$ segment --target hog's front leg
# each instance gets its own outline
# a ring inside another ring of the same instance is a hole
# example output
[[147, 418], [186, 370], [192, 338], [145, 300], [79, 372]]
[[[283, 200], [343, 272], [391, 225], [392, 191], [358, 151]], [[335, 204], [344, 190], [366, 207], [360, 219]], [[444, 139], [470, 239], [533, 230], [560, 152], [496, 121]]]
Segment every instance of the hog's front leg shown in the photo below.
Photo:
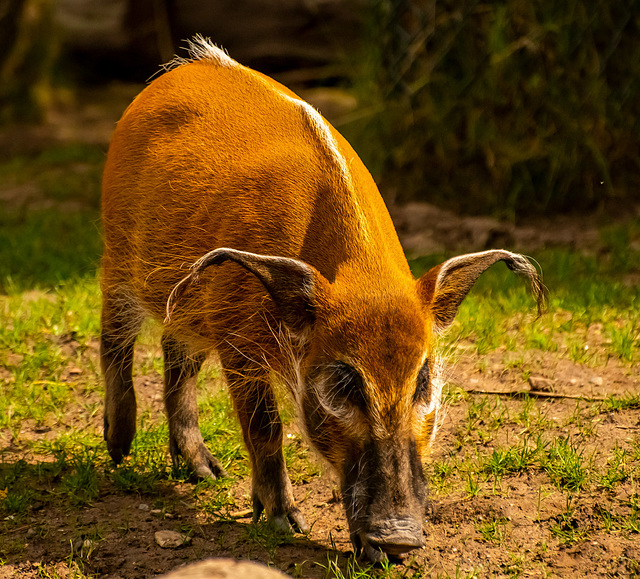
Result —
[[283, 530], [295, 530], [306, 532], [308, 527], [300, 510], [296, 507], [290, 482], [285, 465], [282, 446], [283, 436], [283, 429], [272, 388], [264, 369], [232, 368], [224, 364], [224, 358], [223, 363], [229, 388], [242, 429], [244, 440], [250, 456], [252, 467], [252, 485], [253, 519], [256, 523], [263, 511], [275, 526]]

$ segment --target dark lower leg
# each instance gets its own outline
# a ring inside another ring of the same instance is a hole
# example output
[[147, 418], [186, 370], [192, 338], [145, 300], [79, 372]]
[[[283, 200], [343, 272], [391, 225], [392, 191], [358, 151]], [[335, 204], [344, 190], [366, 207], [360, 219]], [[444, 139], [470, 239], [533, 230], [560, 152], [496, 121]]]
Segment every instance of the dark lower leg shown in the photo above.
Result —
[[279, 527], [288, 528], [292, 525], [305, 532], [308, 528], [300, 512], [295, 505], [291, 484], [286, 469], [282, 448], [283, 429], [272, 388], [266, 377], [257, 372], [252, 376], [245, 372], [226, 372], [230, 390], [242, 429], [245, 442], [251, 457], [254, 513], [254, 521], [257, 521], [262, 511]]
[[211, 477], [215, 478], [226, 474], [221, 465], [205, 446], [199, 427], [196, 386], [197, 376], [204, 360], [204, 356], [190, 356], [185, 345], [166, 335], [162, 340], [165, 367], [164, 371], [165, 383], [165, 404], [169, 423], [170, 443], [170, 452], [175, 466], [181, 455], [197, 476], [202, 478]]
[[101, 364], [105, 381], [105, 395], [104, 436], [110, 456], [116, 463], [120, 463], [123, 457], [129, 454], [131, 445], [136, 429], [136, 401], [132, 378], [133, 358], [134, 346], [132, 341], [123, 344], [119, 339], [103, 329], [100, 348]]

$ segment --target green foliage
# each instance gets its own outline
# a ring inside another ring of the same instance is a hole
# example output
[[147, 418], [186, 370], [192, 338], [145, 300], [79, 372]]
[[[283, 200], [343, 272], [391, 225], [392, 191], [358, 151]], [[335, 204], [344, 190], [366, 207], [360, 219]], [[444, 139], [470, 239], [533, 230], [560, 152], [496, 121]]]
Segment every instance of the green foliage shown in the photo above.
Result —
[[288, 544], [292, 544], [293, 540], [293, 535], [289, 532], [284, 531], [275, 527], [274, 525], [267, 521], [261, 521], [247, 526], [245, 530], [248, 538], [267, 552], [271, 561], [275, 558], [278, 547]]
[[13, 294], [31, 288], [53, 287], [67, 280], [74, 280], [94, 274], [98, 262], [101, 244], [99, 239], [96, 211], [69, 212], [44, 211], [4, 220], [0, 229], [0, 292]]
[[11, 463], [0, 462], [0, 512], [10, 514], [8, 515], [25, 513], [33, 501], [36, 494], [33, 486], [29, 484], [24, 484], [31, 472], [31, 468], [25, 460], [19, 460]]
[[640, 408], [640, 394], [634, 394], [628, 393], [621, 396], [609, 396], [602, 402], [601, 409], [602, 412], [616, 412], [628, 409], [636, 409]]
[[99, 489], [98, 474], [96, 468], [96, 459], [98, 456], [98, 448], [85, 447], [80, 449], [80, 451], [70, 456], [69, 464], [70, 472], [66, 472], [62, 479], [61, 489], [68, 497], [71, 504], [76, 507], [86, 506], [98, 497]]
[[333, 559], [329, 556], [327, 557], [327, 565], [323, 567], [325, 568], [324, 579], [368, 579], [373, 577], [373, 566], [361, 566], [357, 559], [353, 556], [349, 558], [343, 569], [338, 563], [337, 558]]
[[589, 3], [585, 0], [570, 0], [561, 3], [508, 0], [499, 3], [457, 2], [450, 0], [426, 5], [413, 1], [371, 0], [370, 17], [354, 83], [361, 102], [361, 113], [343, 129], [384, 187], [399, 199], [424, 199], [467, 212], [490, 212], [507, 216], [534, 211], [550, 212], [591, 208], [609, 200], [639, 199], [640, 169], [637, 159], [640, 110], [640, 5], [634, 1]]
[[575, 496], [569, 492], [566, 496], [566, 505], [564, 511], [561, 511], [555, 518], [555, 522], [550, 525], [550, 532], [562, 542], [568, 544], [585, 539], [588, 535], [587, 530], [580, 527], [575, 515], [576, 508], [575, 505]]
[[[0, 379], [0, 428], [17, 428], [22, 420], [32, 418], [39, 424], [44, 424], [51, 416], [60, 421], [65, 413], [65, 406], [74, 400], [78, 390], [95, 390], [95, 384], [75, 383], [63, 379], [63, 372], [71, 360], [62, 351], [62, 346], [68, 339], [77, 344], [78, 354], [88, 348], [88, 341], [98, 333], [99, 323], [96, 313], [99, 309], [99, 294], [96, 279], [64, 284], [50, 292], [33, 291], [0, 298], [0, 364], [10, 373], [11, 379]], [[85, 364], [85, 373], [88, 379], [91, 373], [91, 367]], [[98, 370], [93, 368], [94, 375]]]
[[7, 2], [3, 7], [0, 34], [3, 38], [0, 43], [0, 124], [13, 121], [39, 121], [53, 98], [52, 83], [60, 45], [55, 22], [54, 7], [55, 3], [51, 0], [26, 0], [18, 3]]
[[519, 474], [537, 465], [544, 452], [546, 446], [541, 437], [539, 435], [535, 444], [531, 444], [528, 438], [524, 439], [520, 445], [515, 445], [505, 448], [498, 448], [493, 450], [491, 454], [486, 459], [482, 467], [485, 472], [492, 475], [497, 481], [507, 474]]
[[0, 200], [0, 293], [17, 293], [34, 288], [43, 289], [52, 288], [62, 283], [94, 276], [98, 263], [102, 245], [99, 233], [99, 213], [100, 177], [104, 160], [104, 150], [98, 147], [71, 145], [48, 149], [37, 155], [16, 157], [0, 163], [0, 187], [9, 193], [6, 197], [9, 201]]
[[[238, 481], [227, 478], [226, 479], [208, 480], [199, 481], [195, 493], [198, 497], [198, 506], [204, 512], [218, 520], [227, 521], [232, 521], [231, 510], [236, 508], [236, 502], [233, 496], [233, 490]], [[204, 488], [204, 492], [200, 493], [200, 488]]]
[[630, 460], [626, 451], [617, 446], [613, 449], [613, 453], [606, 463], [606, 471], [599, 476], [599, 484], [607, 489], [612, 489], [629, 479], [633, 472], [631, 466], [632, 459]]

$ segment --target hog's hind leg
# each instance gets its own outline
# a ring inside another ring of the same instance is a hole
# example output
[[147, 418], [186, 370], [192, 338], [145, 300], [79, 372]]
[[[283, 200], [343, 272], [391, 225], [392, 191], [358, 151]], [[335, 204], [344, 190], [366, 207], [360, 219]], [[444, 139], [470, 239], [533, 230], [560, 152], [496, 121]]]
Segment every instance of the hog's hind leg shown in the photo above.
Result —
[[136, 307], [121, 296], [116, 295], [103, 288], [103, 300], [101, 322], [100, 356], [105, 385], [104, 436], [111, 459], [117, 464], [128, 454], [136, 431], [136, 400], [132, 376], [135, 340], [143, 319]]
[[249, 453], [252, 466], [252, 483], [253, 519], [256, 523], [264, 510], [268, 518], [278, 529], [308, 531], [308, 527], [302, 514], [295, 504], [291, 483], [286, 468], [282, 449], [283, 429], [272, 387], [268, 378], [268, 373], [263, 369], [248, 369], [245, 364], [240, 368], [226, 364], [223, 355], [223, 364], [229, 388], [242, 429], [245, 443]]
[[162, 337], [162, 346], [164, 357], [164, 399], [169, 423], [170, 453], [175, 467], [181, 455], [198, 478], [216, 478], [227, 475], [224, 468], [205, 446], [198, 423], [196, 383], [198, 373], [205, 359], [204, 355], [192, 355], [184, 344], [166, 334]]

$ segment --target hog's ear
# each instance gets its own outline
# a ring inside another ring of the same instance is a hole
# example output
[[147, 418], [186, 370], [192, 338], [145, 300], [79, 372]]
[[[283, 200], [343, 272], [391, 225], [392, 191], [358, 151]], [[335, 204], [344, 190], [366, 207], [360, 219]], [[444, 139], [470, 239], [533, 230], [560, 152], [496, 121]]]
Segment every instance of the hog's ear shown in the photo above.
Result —
[[546, 311], [547, 299], [547, 291], [540, 276], [535, 268], [524, 256], [503, 250], [491, 250], [483, 252], [463, 255], [451, 259], [433, 268], [423, 275], [417, 282], [418, 292], [422, 301], [430, 310], [433, 316], [436, 331], [441, 331], [449, 327], [454, 320], [460, 305], [481, 274], [497, 261], [504, 261], [509, 268], [516, 274], [526, 277], [529, 281], [532, 293], [537, 303], [538, 315], [542, 315]]
[[319, 285], [326, 281], [317, 270], [300, 260], [275, 256], [262, 255], [226, 248], [219, 248], [208, 253], [190, 266], [191, 273], [181, 280], [173, 289], [167, 301], [165, 324], [169, 322], [176, 303], [186, 288], [198, 282], [201, 273], [210, 266], [219, 265], [227, 261], [233, 261], [248, 270], [260, 280], [272, 298], [284, 323], [294, 332], [302, 332], [310, 326], [315, 319], [315, 299]]

